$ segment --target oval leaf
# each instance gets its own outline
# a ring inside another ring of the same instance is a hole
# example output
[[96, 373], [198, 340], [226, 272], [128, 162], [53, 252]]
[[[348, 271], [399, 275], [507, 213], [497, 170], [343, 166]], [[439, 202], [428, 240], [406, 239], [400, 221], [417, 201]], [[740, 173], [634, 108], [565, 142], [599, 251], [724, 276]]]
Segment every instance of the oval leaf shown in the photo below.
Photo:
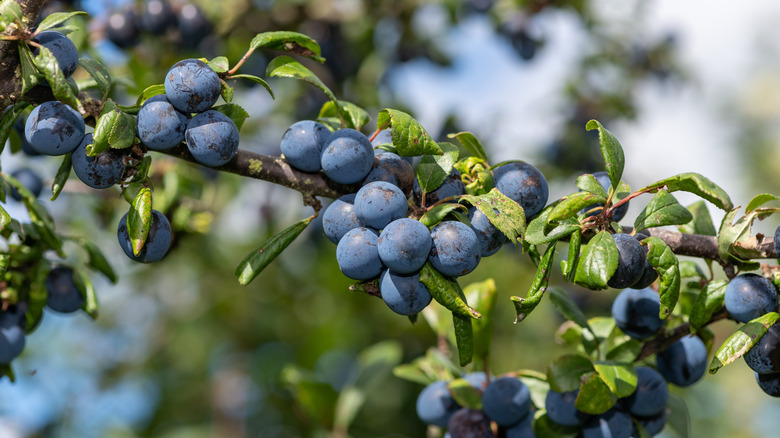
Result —
[[554, 257], [556, 242], [549, 244], [537, 267], [537, 271], [529, 291], [525, 298], [515, 296], [509, 297], [515, 306], [516, 314], [516, 318], [515, 323], [523, 321], [539, 304], [547, 287]]
[[379, 112], [377, 122], [377, 128], [382, 129], [391, 128], [391, 135], [393, 143], [399, 155], [405, 156], [428, 155], [440, 155], [443, 153], [440, 147], [420, 124], [407, 113], [397, 110], [386, 108]]
[[305, 81], [321, 89], [336, 106], [341, 120], [346, 121], [348, 117], [346, 113], [341, 107], [332, 91], [310, 70], [289, 56], [279, 56], [271, 61], [268, 65], [266, 71], [267, 76], [272, 77], [287, 77]]
[[577, 304], [570, 298], [566, 291], [558, 287], [551, 287], [549, 290], [550, 299], [555, 309], [566, 318], [572, 321], [581, 327], [593, 332], [584, 314]]
[[62, 23], [63, 23], [72, 17], [78, 15], [89, 15], [83, 11], [76, 11], [74, 12], [58, 12], [52, 13], [46, 16], [37, 27], [37, 33], [57, 26]]
[[581, 383], [581, 378], [583, 375], [594, 371], [594, 367], [590, 359], [582, 355], [576, 354], [569, 354], [558, 357], [548, 365], [547, 372], [547, 379], [551, 389], [557, 392], [568, 392], [573, 391], [579, 388]]
[[576, 181], [576, 185], [580, 190], [591, 193], [597, 196], [603, 197], [605, 200], [608, 195], [607, 191], [595, 177], [593, 174], [583, 174], [578, 177]]
[[712, 315], [724, 305], [724, 300], [725, 292], [728, 282], [724, 281], [712, 281], [704, 287], [697, 297], [691, 312], [689, 321], [692, 330], [697, 330], [707, 324]]
[[497, 292], [496, 285], [493, 279], [487, 279], [485, 281], [468, 285], [464, 290], [465, 295], [474, 308], [478, 310], [483, 317], [472, 322], [474, 336], [474, 354], [480, 362], [475, 364], [477, 367], [484, 366], [489, 358], [493, 334], [493, 318], [495, 311], [497, 300]]
[[152, 220], [152, 192], [148, 187], [144, 187], [138, 192], [133, 201], [127, 217], [127, 223], [128, 231], [134, 255], [138, 256], [144, 245], [148, 235]]
[[647, 256], [650, 265], [655, 268], [659, 275], [660, 313], [660, 318], [665, 319], [670, 315], [677, 303], [679, 297], [681, 280], [679, 268], [679, 262], [676, 255], [672, 251], [660, 238], [654, 237], [650, 237], [643, 240], [642, 244], [647, 244], [649, 248]]
[[453, 312], [452, 313], [456, 343], [458, 349], [459, 363], [461, 367], [468, 365], [472, 361], [473, 355], [473, 337], [472, 318], [461, 316]]
[[236, 74], [229, 76], [225, 79], [246, 79], [259, 84], [265, 88], [273, 99], [275, 99], [275, 96], [270, 86], [266, 81], [259, 77], [253, 75], [247, 74]]
[[697, 195], [726, 211], [732, 209], [733, 205], [728, 195], [724, 190], [707, 178], [700, 174], [691, 172], [677, 175], [664, 179], [649, 185], [640, 191], [653, 192], [659, 189], [666, 187], [669, 192], [680, 191], [686, 191]]
[[110, 74], [105, 66], [100, 62], [91, 58], [79, 58], [79, 64], [95, 81], [98, 87], [103, 93], [105, 96], [110, 91], [112, 84], [112, 80]]
[[[347, 114], [346, 123], [346, 127], [359, 130], [370, 121], [370, 117], [367, 111], [351, 102], [340, 100], [338, 102], [340, 108]], [[338, 119], [339, 115], [339, 109], [333, 101], [327, 101], [322, 107], [319, 112], [318, 119]]]
[[636, 390], [637, 382], [637, 376], [636, 371], [633, 365], [629, 363], [622, 363], [611, 361], [598, 361], [593, 364], [596, 371], [602, 379], [608, 386], [614, 395], [620, 398], [629, 396]]
[[761, 338], [765, 334], [769, 328], [777, 322], [780, 316], [777, 312], [771, 312], [752, 320], [741, 327], [727, 339], [723, 343], [717, 351], [709, 367], [709, 373], [715, 374], [722, 367], [731, 363], [748, 352]]
[[698, 201], [686, 207], [688, 211], [692, 214], [693, 219], [688, 224], [678, 227], [679, 230], [684, 233], [705, 235], [712, 236], [716, 236], [717, 232], [715, 228], [711, 217], [704, 201]]
[[70, 175], [71, 170], [72, 166], [72, 152], [66, 154], [63, 158], [62, 162], [54, 179], [52, 185], [52, 197], [49, 199], [52, 201], [56, 200], [59, 195], [63, 189], [66, 182]]
[[481, 159], [487, 162], [488, 160], [487, 155], [480, 141], [470, 132], [462, 132], [458, 133], [448, 134], [448, 138], [457, 138], [466, 151], [468, 151], [471, 156]]
[[[437, 155], [423, 154], [417, 169], [416, 176], [422, 191], [426, 193], [435, 190], [446, 180], [458, 158], [458, 148], [452, 144], [446, 143], [441, 143], [436, 146], [441, 153]], [[394, 144], [398, 150], [397, 146], [394, 138]]]
[[509, 241], [517, 245], [518, 239], [522, 238], [526, 231], [525, 214], [522, 207], [516, 202], [506, 196], [497, 189], [493, 188], [486, 194], [478, 196], [468, 195], [464, 195], [461, 199], [465, 200], [482, 212], [491, 223], [507, 237]]
[[606, 198], [586, 192], [578, 192], [565, 197], [551, 210], [547, 216], [547, 223], [555, 225], [563, 221], [577, 216], [581, 210], [595, 204], [606, 202]]
[[284, 230], [276, 234], [264, 242], [261, 247], [248, 254], [241, 262], [236, 270], [236, 275], [241, 285], [247, 285], [285, 249], [288, 245], [294, 241], [309, 224], [315, 216], [312, 216], [296, 223]]
[[453, 203], [442, 203], [430, 209], [419, 219], [426, 227], [431, 228], [445, 219], [449, 214], [458, 209], [463, 210], [463, 212], [467, 211], [467, 207], [461, 204]]
[[589, 131], [597, 129], [599, 134], [599, 142], [602, 154], [605, 161], [606, 168], [612, 187], [618, 187], [622, 176], [625, 164], [625, 159], [623, 149], [615, 136], [611, 132], [604, 128], [602, 124], [596, 120], [590, 120], [586, 125], [586, 129]]
[[482, 409], [482, 391], [471, 385], [471, 383], [461, 377], [448, 382], [447, 386], [454, 400], [462, 407], [466, 407], [472, 409]]
[[431, 266], [427, 261], [420, 272], [420, 281], [426, 286], [434, 300], [450, 311], [454, 314], [467, 318], [481, 318], [481, 314], [466, 303], [464, 294], [456, 281], [449, 279], [444, 276]]
[[618, 263], [618, 250], [612, 237], [607, 231], [601, 231], [588, 242], [582, 252], [579, 258], [574, 278], [574, 282], [580, 285], [593, 290], [606, 289], [608, 281], [616, 270]]
[[679, 225], [689, 223], [693, 218], [691, 212], [677, 202], [675, 197], [665, 190], [661, 189], [656, 194], [638, 216], [633, 224], [636, 231], [640, 231], [648, 228], [669, 225]]
[[321, 57], [321, 50], [319, 44], [309, 36], [300, 33], [288, 31], [274, 31], [257, 34], [250, 43], [250, 52], [260, 48], [287, 51], [298, 55], [308, 57], [319, 62], [324, 62], [325, 58]]
[[579, 393], [575, 401], [575, 406], [578, 410], [595, 415], [601, 414], [609, 410], [616, 403], [617, 398], [612, 392], [607, 384], [598, 373], [592, 372], [583, 376]]

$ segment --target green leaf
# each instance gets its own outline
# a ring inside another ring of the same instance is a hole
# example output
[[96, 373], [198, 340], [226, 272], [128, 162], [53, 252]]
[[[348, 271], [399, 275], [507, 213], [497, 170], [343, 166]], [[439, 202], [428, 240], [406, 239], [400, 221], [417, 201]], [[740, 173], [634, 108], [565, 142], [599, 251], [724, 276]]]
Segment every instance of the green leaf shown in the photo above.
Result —
[[461, 174], [461, 179], [465, 186], [465, 194], [480, 196], [487, 193], [494, 188], [494, 183], [489, 166], [484, 160], [473, 156], [469, 156], [456, 162], [454, 166]]
[[478, 196], [470, 195], [464, 195], [461, 199], [465, 200], [482, 212], [492, 225], [494, 226], [506, 236], [508, 240], [516, 245], [518, 241], [526, 232], [525, 219], [525, 213], [520, 205], [499, 191], [495, 187], [486, 194]]
[[762, 205], [768, 202], [775, 201], [780, 201], [780, 197], [770, 194], [764, 193], [766, 194], [760, 194], [755, 196], [748, 204], [746, 208], [746, 212], [748, 213], [756, 209]]
[[578, 261], [574, 279], [575, 283], [587, 288], [594, 290], [605, 289], [608, 281], [616, 270], [618, 263], [618, 250], [612, 237], [607, 231], [601, 231], [588, 242], [582, 252]]
[[15, 383], [16, 379], [15, 374], [12, 367], [10, 363], [6, 363], [4, 364], [0, 364], [0, 379], [3, 377], [8, 377], [8, 378], [11, 383]]
[[707, 279], [707, 276], [697, 263], [691, 260], [679, 261], [680, 274], [681, 278], [693, 278], [701, 280]]
[[452, 170], [454, 164], [458, 158], [458, 148], [452, 144], [446, 143], [441, 143], [436, 146], [442, 154], [436, 155], [423, 155], [418, 166], [416, 176], [422, 191], [426, 193], [430, 192], [438, 188], [447, 178]]
[[636, 390], [637, 380], [637, 376], [636, 371], [633, 365], [629, 363], [621, 363], [613, 361], [596, 361], [593, 365], [597, 373], [610, 389], [613, 394], [619, 398], [630, 396]]
[[669, 413], [667, 420], [667, 424], [675, 431], [680, 438], [691, 438], [692, 436], [691, 423], [689, 411], [683, 398], [676, 394], [670, 392], [667, 404], [667, 410]]
[[308, 36], [300, 33], [288, 31], [274, 31], [257, 34], [250, 43], [250, 50], [252, 51], [261, 48], [286, 51], [302, 56], [310, 58], [321, 63], [326, 60], [321, 56], [321, 50], [319, 44], [314, 40]]
[[223, 56], [219, 56], [207, 62], [207, 65], [214, 71], [219, 74], [227, 72], [230, 68], [228, 59]]
[[547, 231], [547, 219], [552, 210], [557, 204], [557, 202], [546, 207], [532, 219], [527, 228], [525, 238], [526, 242], [532, 245], [538, 245], [558, 240], [580, 229], [580, 223], [575, 219], [563, 221], [553, 228]]
[[9, 213], [0, 205], [0, 231], [3, 231], [7, 225], [8, 226], [11, 223], [12, 219]]
[[679, 191], [686, 191], [697, 195], [726, 211], [732, 209], [733, 205], [727, 193], [721, 188], [704, 176], [697, 173], [683, 173], [658, 181], [640, 190], [652, 193], [664, 187], [670, 192]]
[[288, 56], [279, 56], [271, 61], [268, 65], [266, 71], [267, 76], [272, 77], [287, 77], [305, 81], [321, 89], [336, 106], [341, 119], [347, 121], [348, 115], [340, 106], [335, 96], [332, 92], [314, 73], [294, 59]]
[[56, 58], [49, 49], [44, 46], [38, 48], [38, 53], [33, 59], [35, 66], [38, 70], [47, 80], [56, 99], [69, 105], [74, 108], [79, 108], [79, 103], [72, 89], [68, 83], [62, 71]]
[[497, 291], [495, 283], [493, 279], [488, 279], [481, 282], [469, 284], [464, 290], [465, 295], [474, 308], [479, 311], [483, 317], [472, 322], [474, 337], [474, 354], [479, 361], [476, 365], [479, 367], [487, 363], [490, 353], [493, 334], [494, 317], [497, 300]]
[[725, 292], [728, 282], [726, 281], [712, 281], [706, 285], [698, 295], [690, 314], [690, 323], [691, 329], [696, 330], [706, 325], [713, 314], [723, 306], [724, 302]]
[[456, 280], [448, 279], [431, 266], [429, 262], [427, 262], [420, 271], [420, 281], [426, 286], [434, 300], [450, 311], [454, 314], [467, 318], [473, 318], [477, 319], [481, 318], [481, 314], [466, 303], [464, 294]]
[[225, 102], [229, 104], [231, 103], [233, 99], [234, 89], [227, 84], [224, 80], [220, 79], [221, 88], [220, 93]]
[[551, 287], [549, 290], [549, 294], [551, 302], [558, 312], [566, 318], [572, 321], [581, 327], [593, 332], [584, 314], [577, 304], [570, 298], [566, 291], [558, 287]]
[[127, 217], [127, 223], [128, 231], [134, 255], [139, 255], [146, 241], [152, 221], [152, 192], [148, 187], [144, 187], [138, 192], [133, 201]]
[[509, 297], [513, 303], [517, 314], [515, 323], [523, 321], [536, 307], [540, 302], [547, 287], [554, 258], [556, 242], [552, 242], [548, 246], [537, 268], [537, 271], [529, 291], [525, 298], [515, 296]]
[[21, 102], [14, 105], [7, 107], [3, 113], [2, 118], [0, 118], [0, 153], [3, 150], [11, 132], [12, 132], [14, 124], [19, 117], [30, 104], [26, 102]]
[[465, 366], [471, 362], [473, 357], [473, 335], [472, 318], [461, 316], [453, 312], [452, 314], [453, 320], [454, 330], [458, 351], [459, 363], [461, 367]]
[[366, 400], [366, 391], [352, 386], [347, 386], [340, 391], [336, 404], [334, 415], [334, 429], [347, 431], [349, 426], [354, 420]]
[[595, 177], [593, 174], [583, 174], [578, 177], [576, 181], [576, 186], [581, 190], [595, 195], [606, 199], [608, 195], [607, 191]]
[[715, 374], [720, 368], [731, 363], [748, 352], [761, 338], [767, 331], [774, 324], [780, 319], [780, 315], [776, 312], [771, 312], [752, 320], [741, 327], [727, 339], [723, 343], [717, 351], [710, 365], [709, 370], [710, 374]]
[[[346, 113], [345, 124], [347, 128], [359, 130], [370, 121], [370, 117], [367, 111], [351, 102], [340, 100], [339, 105], [344, 113]], [[322, 107], [319, 112], [318, 119], [323, 119], [334, 118], [338, 119], [339, 115], [339, 109], [333, 101], [327, 101]]]
[[137, 105], [140, 105], [150, 98], [157, 95], [164, 94], [165, 92], [164, 84], [157, 84], [148, 87], [142, 91], [141, 95], [138, 98], [136, 102]]
[[[420, 124], [408, 114], [397, 110], [386, 108], [379, 112], [377, 120], [377, 129], [382, 129], [391, 128], [391, 136], [393, 145], [395, 146], [399, 155], [404, 156], [429, 155], [441, 155], [443, 152], [440, 147]], [[457, 147], [452, 146], [455, 148], [457, 160]]]
[[[41, 239], [52, 249], [56, 251], [63, 259], [65, 256], [62, 250], [62, 241], [55, 231], [55, 223], [46, 209], [40, 201], [32, 195], [29, 191], [16, 181], [15, 187], [23, 197], [23, 201], [27, 210], [35, 230], [39, 234]], [[9, 176], [8, 180], [13, 184], [15, 180], [12, 180]]]
[[84, 311], [94, 320], [98, 318], [98, 305], [96, 292], [90, 279], [82, 270], [76, 270], [75, 283], [85, 300], [83, 307]]
[[269, 84], [263, 79], [259, 77], [253, 75], [247, 74], [236, 74], [229, 76], [225, 79], [246, 79], [259, 84], [265, 88], [273, 99], [275, 99], [275, 96]]
[[640, 231], [648, 228], [669, 225], [679, 225], [689, 223], [693, 218], [692, 214], [686, 208], [679, 204], [675, 197], [661, 188], [638, 216], [634, 223], [635, 231]]
[[314, 217], [312, 216], [296, 223], [282, 231], [276, 234], [264, 242], [260, 248], [251, 252], [241, 261], [236, 270], [236, 275], [241, 285], [247, 285], [285, 249], [288, 245], [294, 241], [309, 224]]
[[561, 260], [561, 267], [563, 275], [568, 281], [572, 281], [575, 273], [575, 269], [578, 262], [580, 252], [582, 235], [578, 230], [570, 234], [568, 256], [567, 260]]
[[102, 113], [97, 122], [93, 136], [93, 143], [86, 147], [87, 156], [95, 156], [109, 148], [122, 149], [132, 146], [135, 140], [136, 125], [135, 118], [131, 115], [124, 112], [117, 108], [113, 101], [108, 100], [104, 106]]
[[453, 398], [460, 406], [478, 410], [482, 409], [482, 391], [476, 388], [463, 378], [459, 378], [448, 382], [447, 386]]
[[535, 413], [533, 423], [533, 436], [536, 438], [574, 438], [580, 436], [581, 427], [569, 427], [560, 425], [550, 420], [545, 410], [541, 409]]
[[83, 11], [76, 11], [74, 12], [58, 12], [52, 13], [46, 16], [41, 22], [38, 26], [36, 32], [39, 32], [53, 28], [66, 21], [74, 16], [79, 15], [89, 15]]
[[488, 160], [487, 155], [480, 141], [470, 132], [460, 132], [456, 133], [448, 134], [448, 138], [457, 138], [463, 147], [469, 152], [471, 156], [478, 158], [487, 162]]
[[616, 403], [617, 398], [608, 385], [599, 374], [595, 372], [584, 374], [581, 381], [579, 393], [575, 401], [575, 407], [579, 410], [586, 413], [596, 415], [604, 413], [610, 409]]
[[242, 107], [236, 104], [232, 104], [228, 103], [230, 104], [226, 104], [213, 107], [211, 109], [222, 113], [230, 118], [236, 125], [239, 131], [242, 127], [244, 122], [249, 116], [248, 112]]
[[111, 88], [112, 84], [112, 79], [106, 67], [99, 61], [89, 58], [79, 58], [79, 64], [84, 70], [88, 72], [90, 76], [94, 79], [98, 88], [102, 91], [104, 95], [107, 95]]
[[547, 368], [547, 380], [552, 390], [560, 393], [574, 391], [580, 387], [582, 376], [595, 370], [593, 364], [590, 359], [582, 355], [576, 354], [567, 354], [557, 358], [550, 363]]
[[664, 320], [670, 315], [677, 303], [679, 297], [681, 280], [679, 268], [679, 263], [677, 257], [664, 241], [656, 237], [650, 237], [641, 242], [649, 247], [647, 258], [651, 266], [659, 273], [660, 317]]
[[752, 258], [761, 258], [762, 254], [758, 251], [752, 250], [740, 245], [743, 242], [748, 241], [751, 237], [751, 231], [753, 222], [757, 219], [761, 219], [778, 211], [778, 209], [770, 208], [758, 208], [748, 213], [739, 219], [736, 223], [732, 223], [739, 209], [738, 207], [725, 214], [718, 233], [718, 253], [724, 260], [746, 270], [751, 270], [758, 269], [758, 263], [751, 261]]
[[0, 4], [0, 31], [1, 31], [10, 24], [14, 22], [21, 23], [23, 18], [23, 14], [20, 5], [16, 1], [10, 0], [3, 0]]
[[693, 219], [688, 224], [678, 227], [681, 232], [691, 234], [715, 236], [717, 232], [713, 224], [711, 217], [704, 201], [698, 201], [686, 207], [688, 211], [692, 214]]
[[88, 260], [87, 265], [94, 270], [102, 274], [114, 284], [118, 282], [118, 277], [110, 264], [100, 249], [92, 241], [85, 239], [79, 239], [78, 242], [86, 251], [88, 255]]
[[[22, 90], [22, 94], [25, 94], [41, 81], [43, 75], [38, 70], [35, 64], [30, 47], [26, 44], [20, 44], [18, 45], [20, 56]], [[15, 3], [12, 0], [3, 0], [7, 2]]]
[[561, 199], [552, 209], [547, 216], [547, 224], [556, 225], [568, 219], [576, 217], [581, 210], [594, 204], [606, 202], [606, 198], [587, 192], [577, 192]]
[[631, 338], [625, 335], [622, 341], [617, 341], [614, 345], [609, 348], [605, 357], [610, 361], [618, 361], [626, 363], [634, 362], [641, 352], [643, 347], [643, 343], [637, 340]]
[[66, 153], [64, 157], [52, 184], [52, 197], [49, 199], [52, 201], [56, 200], [59, 195], [63, 189], [68, 178], [70, 174], [72, 166], [72, 153]]
[[442, 203], [444, 204], [439, 204], [425, 212], [419, 221], [429, 228], [431, 228], [442, 221], [455, 210], [459, 209], [466, 213], [467, 207], [461, 204], [453, 203]]
[[599, 141], [602, 154], [605, 161], [606, 168], [612, 187], [618, 187], [622, 176], [625, 164], [625, 159], [623, 149], [615, 136], [609, 131], [603, 127], [601, 123], [596, 120], [590, 120], [586, 125], [586, 129], [589, 131], [597, 129], [599, 134]]

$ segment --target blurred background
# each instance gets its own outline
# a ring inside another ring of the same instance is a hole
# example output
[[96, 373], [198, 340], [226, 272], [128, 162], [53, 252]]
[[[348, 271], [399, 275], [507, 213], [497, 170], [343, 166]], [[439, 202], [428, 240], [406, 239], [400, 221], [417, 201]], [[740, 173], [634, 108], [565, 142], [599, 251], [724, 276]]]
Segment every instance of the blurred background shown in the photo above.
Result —
[[[699, 172], [722, 186], [739, 206], [758, 193], [780, 193], [780, 30], [780, 4], [758, 0], [727, 1], [525, 0], [330, 0], [114, 1], [49, 2], [43, 14], [82, 8], [91, 16], [74, 18], [82, 30], [70, 35], [83, 55], [101, 59], [119, 81], [112, 98], [130, 105], [145, 87], [161, 83], [168, 68], [181, 58], [227, 56], [232, 65], [240, 59], [255, 34], [270, 30], [295, 30], [312, 36], [322, 47], [325, 64], [306, 62], [340, 98], [364, 106], [373, 117], [386, 106], [409, 111], [437, 140], [459, 131], [472, 131], [485, 146], [492, 163], [519, 158], [541, 168], [551, 185], [550, 200], [574, 192], [576, 175], [603, 169], [596, 136], [584, 130], [586, 121], [596, 117], [619, 138], [626, 153], [625, 181], [635, 189], [679, 172]], [[351, 281], [339, 273], [333, 246], [315, 223], [248, 287], [239, 286], [233, 273], [239, 261], [270, 235], [311, 214], [298, 193], [266, 183], [212, 172], [156, 154], [154, 159], [155, 207], [169, 215], [176, 231], [174, 246], [165, 260], [149, 266], [132, 263], [118, 248], [115, 225], [128, 208], [118, 191], [97, 192], [71, 180], [58, 201], [48, 204], [62, 233], [94, 238], [121, 276], [117, 285], [95, 275], [101, 315], [94, 323], [83, 313], [70, 317], [48, 312], [14, 366], [17, 382], [0, 381], [0, 437], [423, 437], [427, 430], [413, 410], [421, 385], [393, 377], [392, 366], [413, 361], [437, 345], [437, 336], [422, 318], [415, 324], [389, 310], [379, 299], [347, 290]], [[462, 285], [493, 277], [499, 291], [490, 368], [493, 375], [525, 368], [544, 372], [551, 359], [568, 351], [553, 338], [563, 320], [546, 300], [525, 322], [515, 325], [510, 295], [526, 295], [535, 269], [526, 256], [507, 246], [461, 281]], [[748, 368], [737, 363], [680, 392], [691, 410], [694, 437], [776, 437], [780, 402], [762, 394]], [[277, 99], [249, 82], [236, 83], [235, 101], [250, 113], [241, 133], [241, 148], [278, 156], [280, 136], [294, 121], [315, 118], [326, 97], [320, 90], [297, 81], [269, 78]], [[562, 282], [558, 269], [552, 282], [564, 286], [590, 317], [607, 315], [616, 291], [590, 292]], [[6, 171], [29, 166], [52, 180], [60, 160], [14, 154], [7, 147], [1, 158]], [[265, 65], [276, 53], [257, 51], [240, 71], [264, 77]], [[737, 327], [732, 321], [715, 323], [716, 346]], [[83, 265], [85, 256], [74, 246], [67, 262]], [[625, 222], [629, 225], [644, 205], [633, 201]], [[9, 213], [20, 219], [26, 216], [23, 206], [9, 204]], [[770, 233], [776, 226], [761, 222], [755, 230]], [[709, 206], [716, 225], [724, 214]], [[80, 70], [76, 78], [84, 83], [90, 79]], [[684, 206], [695, 199], [679, 195]]]

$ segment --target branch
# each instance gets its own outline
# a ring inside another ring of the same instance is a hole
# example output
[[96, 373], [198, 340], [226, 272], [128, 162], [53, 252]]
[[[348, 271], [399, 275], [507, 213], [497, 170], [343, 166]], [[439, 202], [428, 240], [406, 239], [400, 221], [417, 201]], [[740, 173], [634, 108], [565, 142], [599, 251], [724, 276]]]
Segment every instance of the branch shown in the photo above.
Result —
[[[676, 327], [670, 331], [664, 332], [660, 334], [649, 342], [645, 343], [643, 347], [635, 361], [640, 361], [645, 358], [664, 349], [674, 342], [690, 334], [690, 323], [687, 322]], [[705, 326], [720, 320], [726, 319], [729, 315], [724, 306], [716, 313], [712, 316]]]
[[[19, 63], [18, 42], [10, 40], [0, 40], [0, 109], [7, 107], [22, 100], [21, 72]], [[45, 0], [17, 0], [26, 19], [31, 23], [35, 22], [41, 10]], [[25, 100], [40, 103], [54, 99], [51, 89], [47, 87], [36, 86], [24, 96]], [[2, 34], [7, 35], [14, 31], [12, 25]]]

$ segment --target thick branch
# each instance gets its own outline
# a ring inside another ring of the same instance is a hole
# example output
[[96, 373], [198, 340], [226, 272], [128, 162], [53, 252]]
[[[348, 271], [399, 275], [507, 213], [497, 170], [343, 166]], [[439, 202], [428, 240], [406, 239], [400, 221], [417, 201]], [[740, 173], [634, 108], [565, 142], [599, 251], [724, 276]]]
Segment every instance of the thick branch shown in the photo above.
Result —
[[[691, 332], [690, 323], [688, 322], [675, 327], [672, 331], [664, 332], [645, 344], [635, 361], [639, 361], [657, 352], [661, 351], [674, 342], [690, 334]], [[724, 306], [710, 318], [706, 325], [710, 324], [723, 319], [726, 319], [729, 315]]]
[[[4, 108], [21, 100], [21, 92], [22, 88], [18, 49], [17, 48], [18, 42], [10, 40], [0, 40], [0, 108]], [[23, 13], [30, 23], [35, 22], [41, 10], [45, 0], [17, 0], [21, 7]], [[54, 99], [50, 89], [46, 87], [42, 87], [38, 86], [25, 95], [25, 99], [35, 102], [43, 102]], [[9, 35], [14, 29], [10, 25], [3, 35]]]

